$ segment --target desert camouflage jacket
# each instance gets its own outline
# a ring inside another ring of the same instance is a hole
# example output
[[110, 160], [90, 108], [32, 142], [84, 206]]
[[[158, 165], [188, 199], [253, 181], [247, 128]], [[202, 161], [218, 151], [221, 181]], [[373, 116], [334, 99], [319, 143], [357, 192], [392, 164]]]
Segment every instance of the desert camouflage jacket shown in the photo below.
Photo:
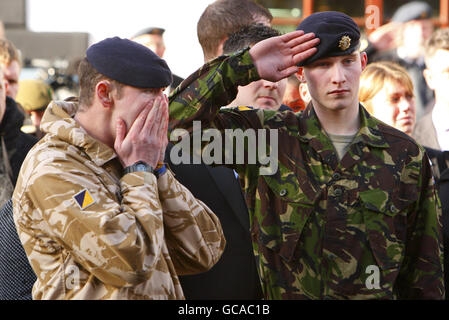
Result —
[[277, 171], [272, 175], [260, 175], [257, 164], [231, 165], [239, 174], [250, 214], [252, 240], [265, 297], [269, 299], [406, 299], [410, 298], [441, 299], [444, 295], [442, 264], [441, 206], [435, 192], [429, 161], [422, 148], [406, 135], [370, 116], [363, 107], [359, 105], [360, 129], [340, 162], [332, 143], [322, 128], [311, 104], [301, 113], [235, 109], [219, 109], [234, 99], [239, 85], [244, 85], [259, 78], [248, 51], [244, 50], [229, 57], [221, 57], [207, 64], [187, 79], [170, 97], [170, 127], [192, 130], [194, 120], [201, 120], [201, 128], [216, 128], [222, 132], [227, 128], [278, 130], [278, 139], [269, 144], [278, 144]]
[[122, 176], [123, 169], [114, 151], [88, 135], [72, 117], [76, 109], [76, 102], [51, 103], [46, 112], [41, 127], [47, 134], [29, 153], [24, 163], [13, 195], [15, 224], [29, 260], [38, 278], [33, 288], [33, 299], [183, 299], [183, 293], [177, 275], [203, 272], [212, 267], [221, 256], [225, 243], [219, 219], [201, 202], [195, 199], [187, 189], [177, 182], [169, 171], [158, 179], [152, 174], [145, 172], [130, 173]]

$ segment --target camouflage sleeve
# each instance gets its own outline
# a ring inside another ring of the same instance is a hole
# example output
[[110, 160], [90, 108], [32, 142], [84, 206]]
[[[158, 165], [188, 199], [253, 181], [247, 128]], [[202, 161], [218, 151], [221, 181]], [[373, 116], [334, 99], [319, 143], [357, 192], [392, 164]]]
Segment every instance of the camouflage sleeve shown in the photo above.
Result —
[[[137, 285], [150, 277], [159, 259], [164, 242], [163, 215], [158, 193], [157, 180], [153, 173], [137, 172], [124, 175], [120, 181], [122, 202], [105, 187], [102, 182], [90, 169], [69, 157], [61, 159], [44, 160], [27, 168], [34, 168], [24, 188], [25, 192], [15, 194], [14, 203], [15, 217], [20, 236], [33, 267], [39, 271], [39, 261], [33, 261], [33, 252], [42, 240], [54, 242], [62, 247], [68, 248], [76, 261], [104, 283], [119, 287], [129, 287]], [[84, 200], [80, 205], [77, 198], [80, 194]], [[43, 269], [39, 274], [46, 274]]]
[[445, 294], [443, 278], [443, 250], [441, 213], [441, 206], [438, 196], [435, 191], [435, 185], [431, 170], [430, 162], [422, 149], [421, 151], [421, 158], [420, 167], [413, 163], [413, 168], [407, 168], [404, 170], [409, 170], [409, 177], [418, 179], [417, 184], [419, 188], [418, 201], [415, 208], [407, 218], [407, 236], [404, 260], [399, 274], [397, 283], [398, 299], [443, 299]]
[[[187, 79], [171, 94], [169, 107], [170, 115], [170, 141], [177, 145], [170, 154], [173, 163], [204, 163], [208, 165], [225, 165], [235, 170], [241, 176], [259, 172], [261, 166], [270, 175], [273, 171], [272, 167], [274, 152], [273, 147], [277, 149], [277, 128], [283, 126], [283, 122], [279, 121], [278, 112], [271, 110], [256, 110], [248, 107], [236, 108], [222, 108], [230, 103], [236, 96], [238, 87], [260, 79], [248, 50], [244, 49], [229, 56], [221, 56], [206, 64]], [[198, 162], [186, 158], [182, 160], [175, 155], [181, 147], [181, 154], [190, 154], [197, 158]], [[186, 139], [189, 133], [191, 141], [185, 144], [179, 142]], [[205, 130], [211, 128], [219, 130], [213, 132]], [[201, 141], [197, 149], [195, 141]], [[208, 143], [212, 137], [214, 143]], [[275, 145], [270, 145], [274, 138]], [[209, 141], [204, 136], [209, 135]], [[204, 155], [209, 159], [206, 161]], [[182, 129], [177, 131], [173, 129]]]
[[235, 98], [239, 85], [243, 86], [253, 81], [259, 80], [260, 78], [247, 49], [236, 52], [236, 53], [230, 56], [222, 56], [217, 58], [206, 64], [190, 76], [171, 94], [169, 102], [170, 122], [170, 128], [190, 128], [192, 125], [191, 120], [200, 120], [204, 126], [212, 121], [222, 106], [226, 106]]
[[219, 220], [205, 204], [194, 198], [192, 194], [180, 183], [174, 177], [168, 169], [158, 180], [159, 196], [163, 210], [163, 216], [167, 246], [177, 274], [182, 275], [193, 274], [203, 272], [208, 270], [218, 261], [222, 254], [226, 243]]

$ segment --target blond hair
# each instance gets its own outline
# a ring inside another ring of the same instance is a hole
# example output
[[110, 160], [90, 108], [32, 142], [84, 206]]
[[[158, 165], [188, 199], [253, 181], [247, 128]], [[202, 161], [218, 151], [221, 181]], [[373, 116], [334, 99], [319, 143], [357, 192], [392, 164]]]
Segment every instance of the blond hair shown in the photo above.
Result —
[[359, 92], [359, 101], [362, 103], [369, 113], [373, 113], [374, 109], [373, 110], [372, 100], [377, 93], [382, 90], [386, 82], [394, 82], [402, 84], [407, 90], [410, 95], [414, 95], [414, 90], [412, 81], [406, 70], [401, 66], [399, 64], [387, 61], [380, 61], [382, 62], [369, 63], [361, 74]]
[[0, 39], [0, 63], [4, 64], [4, 65], [8, 66], [10, 65], [12, 61], [17, 61], [21, 66], [21, 56], [20, 52], [15, 46], [12, 42], [6, 39]]

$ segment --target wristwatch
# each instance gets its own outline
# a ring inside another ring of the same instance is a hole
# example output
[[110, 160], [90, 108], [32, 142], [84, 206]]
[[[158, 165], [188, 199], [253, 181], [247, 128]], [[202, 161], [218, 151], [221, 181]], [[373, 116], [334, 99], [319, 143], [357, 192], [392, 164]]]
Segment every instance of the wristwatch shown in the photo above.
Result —
[[148, 164], [143, 161], [138, 161], [132, 165], [125, 168], [124, 170], [124, 174], [140, 171], [146, 171], [144, 172], [154, 173], [154, 168]]

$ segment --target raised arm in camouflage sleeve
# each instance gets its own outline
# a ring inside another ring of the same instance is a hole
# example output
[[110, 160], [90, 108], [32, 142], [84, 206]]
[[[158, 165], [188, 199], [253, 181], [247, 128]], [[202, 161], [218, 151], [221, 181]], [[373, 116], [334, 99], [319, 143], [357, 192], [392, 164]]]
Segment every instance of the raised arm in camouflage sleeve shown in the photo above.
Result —
[[192, 119], [203, 121], [205, 126], [217, 114], [221, 107], [230, 103], [235, 97], [237, 93], [237, 89], [239, 85], [243, 86], [253, 81], [260, 79], [247, 48], [238, 52], [230, 56], [221, 56], [207, 63], [183, 81], [182, 85], [177, 88], [169, 97], [170, 128], [190, 128]]

